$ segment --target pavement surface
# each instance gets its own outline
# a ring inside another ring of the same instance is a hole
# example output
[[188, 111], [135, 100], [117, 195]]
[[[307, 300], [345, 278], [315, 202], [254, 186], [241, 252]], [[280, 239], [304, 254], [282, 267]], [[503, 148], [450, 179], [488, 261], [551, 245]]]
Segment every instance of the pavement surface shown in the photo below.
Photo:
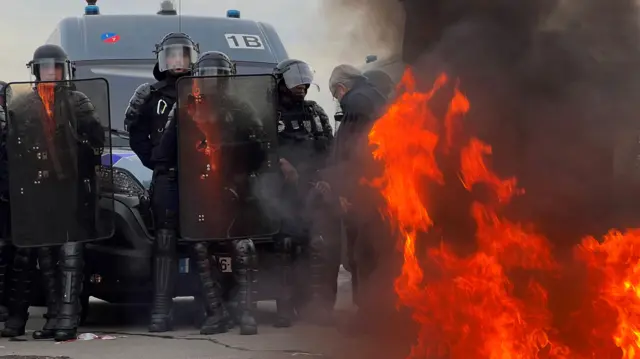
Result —
[[[28, 333], [23, 337], [11, 339], [0, 338], [0, 359], [46, 359], [50, 358], [91, 359], [107, 358], [112, 359], [279, 359], [290, 358], [336, 358], [336, 351], [343, 345], [345, 338], [334, 326], [319, 326], [297, 321], [292, 328], [275, 328], [271, 325], [275, 319], [275, 304], [271, 302], [260, 302], [258, 311], [259, 333], [254, 336], [240, 336], [237, 328], [228, 333], [211, 336], [202, 336], [193, 324], [195, 306], [190, 298], [179, 298], [176, 302], [175, 313], [176, 319], [175, 331], [164, 333], [148, 333], [146, 329], [147, 309], [143, 307], [113, 305], [92, 298], [89, 315], [86, 325], [80, 329], [80, 333], [92, 333], [98, 335], [108, 335], [114, 338], [109, 340], [99, 339], [58, 343], [51, 341], [36, 341], [31, 338], [31, 333], [35, 330], [40, 329], [44, 322], [42, 316], [45, 308], [30, 308], [31, 316], [27, 327]], [[334, 314], [337, 320], [347, 317], [352, 311], [351, 302], [350, 274], [342, 269], [339, 278], [338, 303]]]

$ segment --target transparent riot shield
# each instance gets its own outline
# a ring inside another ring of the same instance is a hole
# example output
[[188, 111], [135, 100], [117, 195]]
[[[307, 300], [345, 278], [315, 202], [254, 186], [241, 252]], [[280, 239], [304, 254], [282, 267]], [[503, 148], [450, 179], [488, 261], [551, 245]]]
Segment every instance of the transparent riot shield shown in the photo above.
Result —
[[111, 149], [106, 133], [110, 127], [109, 83], [103, 78], [90, 79], [58, 82], [25, 82], [8, 84], [6, 141], [9, 178], [9, 196], [11, 216], [11, 234], [14, 244], [21, 247], [32, 247], [58, 245], [68, 242], [94, 241], [109, 238], [114, 234], [114, 196], [105, 189], [112, 188]]
[[278, 193], [282, 188], [277, 158], [276, 80], [271, 74], [227, 77], [185, 77], [178, 81], [177, 125], [180, 234], [183, 240], [210, 241], [244, 238], [267, 237], [279, 232], [280, 224], [276, 209]]

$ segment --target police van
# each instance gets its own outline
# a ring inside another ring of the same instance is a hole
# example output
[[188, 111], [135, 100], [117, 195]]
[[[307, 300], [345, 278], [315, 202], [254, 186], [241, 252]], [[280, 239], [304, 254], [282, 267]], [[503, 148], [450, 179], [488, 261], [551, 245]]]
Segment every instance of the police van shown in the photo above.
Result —
[[[63, 18], [48, 38], [47, 43], [61, 46], [75, 65], [76, 79], [105, 78], [109, 83], [111, 123], [110, 136], [113, 149], [111, 158], [103, 158], [103, 166], [113, 163], [116, 222], [116, 233], [112, 239], [87, 244], [88, 283], [86, 293], [110, 302], [148, 302], [151, 289], [151, 275], [152, 225], [150, 217], [148, 191], [152, 174], [129, 148], [128, 136], [124, 129], [124, 112], [135, 89], [142, 83], [155, 83], [152, 72], [156, 60], [153, 49], [166, 33], [181, 31], [188, 34], [199, 44], [201, 52], [216, 50], [226, 53], [235, 63], [239, 74], [270, 74], [277, 64], [288, 57], [286, 50], [274, 28], [269, 24], [240, 18], [240, 11], [230, 9], [224, 17], [179, 15], [169, 2], [165, 0], [157, 14], [139, 15], [102, 15], [95, 1], [88, 1], [83, 16]], [[193, 295], [193, 276], [188, 275], [190, 268], [188, 254], [185, 250], [180, 263], [180, 270], [186, 280], [179, 280], [178, 295]]]

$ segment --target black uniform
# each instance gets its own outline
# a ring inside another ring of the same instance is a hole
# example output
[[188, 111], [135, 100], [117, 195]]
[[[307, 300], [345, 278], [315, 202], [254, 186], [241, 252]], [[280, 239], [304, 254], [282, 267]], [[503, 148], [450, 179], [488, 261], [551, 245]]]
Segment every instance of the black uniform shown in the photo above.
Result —
[[[175, 163], [178, 143], [177, 122], [180, 121], [181, 138], [190, 140], [185, 150], [194, 149], [188, 155], [191, 159], [190, 163], [206, 168], [206, 164], [210, 163], [209, 155], [200, 150], [210, 145], [206, 141], [225, 141], [233, 144], [242, 143], [250, 138], [259, 139], [262, 134], [262, 128], [256, 112], [252, 107], [229, 94], [226, 88], [227, 84], [224, 78], [215, 79], [218, 89], [212, 92], [206, 90], [202, 93], [189, 95], [189, 107], [207, 109], [206, 113], [220, 120], [213, 128], [208, 128], [206, 123], [196, 124], [197, 119], [193, 117], [178, 119], [180, 111], [172, 110], [165, 132], [162, 138], [161, 147], [173, 148], [167, 153]], [[224, 304], [223, 297], [228, 294], [221, 284], [221, 273], [218, 262], [211, 260], [210, 246], [206, 241], [194, 244], [195, 257], [202, 286], [202, 292], [207, 317], [201, 329], [201, 334], [212, 334], [224, 332], [233, 324], [229, 313], [233, 311]], [[237, 285], [235, 292], [235, 322], [239, 323], [241, 335], [257, 334], [257, 324], [251, 312], [256, 303], [253, 295], [256, 269], [256, 254], [253, 242], [250, 238], [231, 241], [235, 281]], [[262, 162], [260, 155], [262, 151], [259, 147], [224, 145], [219, 150], [225, 165], [220, 164], [221, 177], [224, 181], [222, 188], [228, 189], [229, 196], [241, 195], [249, 179], [245, 174], [255, 171]], [[225, 54], [213, 51], [202, 54], [194, 68], [193, 76], [228, 75], [235, 75], [235, 66]], [[189, 184], [195, 187], [190, 193], [195, 194], [207, 193], [210, 183], [206, 180], [199, 180]], [[209, 202], [203, 201], [197, 206], [205, 213], [216, 213], [220, 203], [211, 203], [211, 209], [206, 208]], [[212, 218], [211, 224], [226, 229], [225, 218]], [[200, 145], [191, 147], [191, 139]], [[200, 80], [206, 84], [213, 79]]]
[[9, 215], [8, 192], [8, 167], [6, 155], [6, 119], [4, 105], [5, 107], [5, 88], [7, 84], [0, 80], [0, 175], [0, 322], [4, 322], [8, 317], [8, 311], [6, 307], [6, 295], [8, 287], [6, 281], [6, 277], [8, 265], [11, 258], [11, 248], [9, 236], [9, 226], [10, 220]]
[[156, 47], [158, 62], [154, 68], [154, 76], [158, 82], [152, 85], [144, 84], [137, 88], [125, 113], [125, 126], [130, 135], [130, 146], [145, 166], [154, 171], [150, 190], [155, 227], [154, 258], [153, 272], [154, 292], [149, 332], [161, 332], [171, 330], [171, 316], [177, 266], [178, 191], [175, 157], [175, 147], [161, 145], [161, 140], [170, 112], [176, 101], [176, 81], [181, 76], [188, 75], [190, 72], [178, 72], [176, 67], [171, 67], [175, 62], [166, 61], [172, 56], [188, 56], [189, 63], [182, 64], [181, 69], [190, 70], [197, 57], [198, 46], [188, 35], [181, 33], [170, 33], [164, 37]]
[[[281, 233], [274, 238], [281, 268], [281, 291], [277, 302], [278, 316], [277, 327], [289, 327], [296, 311], [301, 309], [305, 294], [311, 294], [312, 304], [318, 309], [324, 309], [324, 314], [333, 307], [333, 302], [327, 301], [330, 284], [327, 280], [327, 244], [322, 233], [311, 234], [312, 223], [315, 219], [312, 215], [315, 206], [325, 207], [322, 196], [315, 188], [316, 182], [321, 181], [320, 172], [324, 167], [329, 153], [328, 149], [333, 139], [333, 131], [325, 111], [316, 102], [304, 100], [304, 96], [312, 80], [312, 74], [307, 64], [297, 60], [285, 60], [276, 67], [276, 75], [279, 79], [279, 91], [280, 99], [278, 127], [279, 157], [291, 163], [298, 173], [297, 184], [289, 184], [284, 188], [282, 209], [283, 219]], [[294, 293], [293, 267], [299, 248], [309, 257], [310, 272], [309, 285], [312, 292], [306, 293], [302, 290]], [[304, 91], [294, 90], [300, 86], [305, 86]]]
[[[368, 189], [362, 187], [359, 183], [362, 173], [362, 155], [357, 151], [366, 149], [367, 136], [375, 121], [383, 112], [387, 103], [387, 98], [367, 78], [363, 77], [356, 81], [352, 88], [341, 99], [340, 104], [343, 114], [340, 127], [337, 132], [335, 144], [332, 154], [333, 177], [340, 176], [340, 183], [334, 182], [335, 191], [352, 202], [356, 199], [368, 198], [369, 199], [378, 198], [375, 193], [367, 193]], [[371, 213], [354, 215], [348, 213], [344, 219], [347, 241], [347, 255], [352, 275], [353, 296], [357, 305], [358, 303], [359, 284], [369, 277], [375, 266], [375, 259], [371, 258], [372, 249], [368, 238], [360, 233], [364, 229], [371, 229], [369, 233], [374, 232], [373, 227], [368, 225], [372, 220]], [[359, 203], [352, 207], [365, 210], [378, 207], [375, 205]], [[357, 263], [356, 257], [367, 258], [366, 262]], [[364, 239], [357, 243], [358, 238]], [[365, 220], [358, 220], [358, 218], [365, 218]], [[362, 228], [363, 224], [369, 228]], [[357, 253], [364, 253], [358, 257]]]
[[[28, 164], [23, 168], [33, 168], [44, 173], [74, 172], [72, 176], [60, 175], [51, 181], [45, 176], [39, 189], [44, 193], [58, 193], [61, 197], [48, 200], [64, 206], [70, 196], [77, 199], [77, 203], [70, 204], [77, 212], [64, 209], [52, 212], [47, 206], [34, 206], [32, 215], [61, 224], [58, 228], [65, 233], [40, 233], [41, 238], [65, 236], [74, 240], [59, 247], [42, 247], [37, 250], [38, 261], [43, 277], [47, 302], [46, 322], [42, 330], [33, 333], [34, 339], [51, 339], [62, 341], [75, 338], [80, 319], [81, 307], [80, 299], [83, 281], [83, 243], [75, 241], [96, 237], [96, 215], [98, 193], [95, 168], [100, 162], [100, 154], [104, 146], [105, 136], [94, 106], [86, 95], [71, 88], [70, 83], [58, 83], [35, 87], [30, 93], [14, 98], [7, 116], [12, 119], [10, 141], [15, 153], [8, 154]], [[20, 248], [16, 250], [11, 277], [13, 282], [10, 295], [9, 308], [10, 315], [1, 334], [7, 338], [24, 334], [28, 313], [32, 275], [35, 268], [35, 252], [28, 248]], [[33, 60], [29, 65], [37, 81], [41, 81], [41, 66], [53, 64], [62, 75], [58, 80], [70, 80], [71, 68], [66, 55], [60, 47], [53, 45], [43, 45], [35, 51]], [[37, 197], [39, 191], [34, 188], [30, 193]], [[53, 100], [44, 105], [44, 96]], [[22, 168], [14, 168], [9, 171], [18, 171]], [[33, 151], [34, 147], [45, 151]]]

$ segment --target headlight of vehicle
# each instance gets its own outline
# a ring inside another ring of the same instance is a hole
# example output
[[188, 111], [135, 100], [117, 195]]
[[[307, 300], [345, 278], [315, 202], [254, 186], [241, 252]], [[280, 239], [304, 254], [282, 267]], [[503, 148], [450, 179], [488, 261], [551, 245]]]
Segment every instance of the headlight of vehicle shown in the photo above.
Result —
[[119, 168], [102, 166], [100, 173], [100, 186], [102, 191], [107, 193], [120, 194], [137, 197], [145, 194], [145, 190], [142, 184], [127, 170]]

